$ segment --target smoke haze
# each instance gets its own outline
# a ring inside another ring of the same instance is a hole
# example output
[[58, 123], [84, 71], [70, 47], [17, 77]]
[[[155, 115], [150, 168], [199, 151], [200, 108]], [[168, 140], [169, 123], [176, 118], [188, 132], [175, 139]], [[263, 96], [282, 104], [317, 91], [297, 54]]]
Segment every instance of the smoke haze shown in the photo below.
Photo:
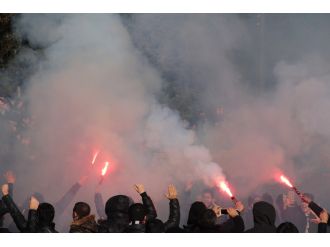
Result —
[[[294, 180], [302, 190], [313, 192], [320, 203], [328, 205], [326, 190], [329, 176], [330, 121], [329, 48], [330, 33], [327, 26], [330, 22], [329, 15], [275, 15], [193, 14], [135, 14], [125, 18], [117, 15], [83, 14], [58, 15], [48, 14], [43, 15], [23, 14], [15, 24], [15, 31], [34, 46], [43, 47], [43, 54], [37, 59], [32, 50], [18, 56], [34, 64], [34, 74], [27, 79], [23, 97], [28, 106], [27, 112], [33, 116], [34, 124], [23, 134], [30, 139], [30, 144], [24, 148], [16, 146], [11, 151], [15, 159], [9, 167], [17, 173], [18, 179], [14, 196], [21, 201], [35, 191], [43, 193], [47, 201], [54, 202], [75, 182], [82, 176], [89, 175], [87, 182], [74, 200], [93, 202], [93, 196], [105, 160], [110, 162], [110, 171], [101, 188], [105, 200], [112, 195], [124, 193], [139, 201], [133, 188], [134, 183], [143, 183], [155, 202], [163, 203], [166, 186], [171, 183], [181, 186], [187, 181], [203, 180], [210, 184], [226, 177], [237, 193], [242, 198], [268, 187], [279, 193], [283, 188], [273, 179], [282, 171]], [[173, 86], [183, 100], [182, 105], [173, 104], [163, 90], [169, 85]], [[196, 110], [196, 114], [185, 119], [184, 111], [189, 106]], [[90, 166], [94, 151], [100, 151], [95, 167]], [[4, 143], [11, 143], [7, 133], [2, 133]], [[167, 217], [167, 210], [161, 213], [162, 218]]]

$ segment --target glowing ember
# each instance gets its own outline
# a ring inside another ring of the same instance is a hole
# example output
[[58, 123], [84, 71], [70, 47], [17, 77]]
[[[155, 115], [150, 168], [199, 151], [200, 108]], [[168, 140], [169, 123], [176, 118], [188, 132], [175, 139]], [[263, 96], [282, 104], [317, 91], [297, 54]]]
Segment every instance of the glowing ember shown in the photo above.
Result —
[[94, 155], [92, 160], [92, 164], [93, 166], [99, 153], [99, 151], [97, 151]]
[[284, 175], [281, 175], [280, 178], [282, 182], [288, 186], [288, 187], [293, 188], [293, 186], [289, 180], [288, 181], [288, 177], [287, 179]]
[[232, 199], [233, 195], [226, 183], [223, 181], [221, 182], [220, 183], [220, 188], [225, 192], [226, 192]]
[[105, 162], [105, 166], [102, 168], [102, 172], [101, 175], [104, 176], [105, 175], [107, 171], [109, 166], [109, 162]]

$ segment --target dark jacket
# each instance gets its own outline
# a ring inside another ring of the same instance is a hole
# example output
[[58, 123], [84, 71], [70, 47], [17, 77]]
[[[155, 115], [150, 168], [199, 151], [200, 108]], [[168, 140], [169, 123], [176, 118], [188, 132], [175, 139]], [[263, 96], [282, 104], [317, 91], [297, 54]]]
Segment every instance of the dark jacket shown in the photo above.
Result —
[[195, 201], [195, 202], [191, 204], [188, 215], [187, 225], [184, 225], [183, 227], [185, 231], [190, 233], [199, 232], [200, 230], [199, 226], [198, 225], [198, 221], [199, 219], [206, 210], [207, 209], [204, 203], [199, 201]]
[[27, 221], [14, 202], [10, 196], [11, 195], [7, 195], [2, 197], [2, 199], [6, 205], [7, 209], [8, 207], [9, 212], [13, 219], [17, 227], [20, 231], [21, 232], [27, 232], [34, 233], [38, 232], [40, 233], [44, 232], [45, 233], [49, 233], [56, 232], [54, 223], [46, 224], [43, 223], [38, 221], [37, 211], [35, 210], [29, 210], [29, 212], [28, 221]]
[[318, 233], [327, 233], [327, 224], [325, 223], [319, 223], [318, 226]]
[[94, 215], [90, 215], [77, 220], [76, 220], [71, 223], [70, 230], [69, 232], [72, 233], [96, 233], [97, 231], [97, 224], [95, 220], [95, 216]]
[[[320, 216], [320, 214], [323, 210], [323, 208], [319, 206], [319, 205], [312, 201], [311, 201], [308, 206], [309, 206], [310, 209], [318, 216]], [[327, 225], [330, 226], [330, 216], [329, 214], [329, 219]]]
[[57, 233], [56, 229], [55, 228], [55, 223], [52, 222], [50, 223], [39, 222], [38, 217], [37, 210], [29, 210], [28, 222], [27, 223], [27, 228], [26, 232], [35, 233]]
[[22, 232], [27, 232], [27, 222], [23, 215], [20, 211], [19, 209], [12, 199], [10, 195], [7, 195], [2, 197], [2, 201], [3, 201], [11, 216], [15, 224], [21, 233]]
[[118, 195], [111, 197], [106, 203], [105, 208], [105, 212], [107, 216], [107, 220], [99, 220], [98, 223], [98, 232], [101, 233], [117, 233], [124, 232], [124, 230], [128, 227], [129, 223], [129, 217], [128, 212], [130, 204], [130, 200], [127, 196], [123, 195]]
[[170, 212], [168, 220], [164, 223], [164, 226], [165, 232], [172, 228], [175, 228], [179, 226], [180, 222], [180, 207], [179, 200], [177, 199], [171, 199], [169, 203]]
[[179, 228], [180, 220], [180, 207], [178, 199], [171, 199], [169, 203], [170, 212], [169, 215], [168, 219], [164, 224], [161, 220], [157, 219], [153, 219], [148, 221], [146, 225], [146, 232], [151, 233], [159, 233], [171, 231], [175, 229]]
[[154, 205], [152, 199], [148, 196], [146, 192], [143, 193], [139, 195], [142, 197], [142, 201], [145, 208], [147, 212], [146, 218], [146, 222], [147, 221], [157, 218], [157, 213]]
[[157, 218], [157, 213], [154, 205], [152, 199], [148, 196], [146, 192], [145, 192], [141, 194], [140, 195], [142, 199], [143, 205], [146, 211], [146, 222], [141, 223], [139, 222], [130, 222], [129, 226], [124, 230], [124, 232], [129, 233], [145, 233], [146, 231], [146, 226], [145, 224], [149, 221], [151, 221]]
[[[9, 213], [9, 211], [6, 206], [4, 202], [0, 199], [0, 228], [4, 230], [0, 230], [6, 232], [8, 231], [9, 232], [6, 228], [1, 228], [3, 225], [3, 216], [8, 213]], [[9, 194], [13, 199], [13, 184], [9, 183], [8, 186], [9, 184]]]
[[246, 232], [251, 233], [276, 233], [275, 221], [276, 215], [275, 209], [272, 205], [268, 203], [263, 201], [258, 201], [260, 202], [255, 203], [253, 207], [253, 209], [254, 227], [246, 231]]
[[145, 233], [146, 231], [146, 225], [143, 223], [138, 223], [137, 221], [137, 224], [131, 224], [126, 228], [124, 232], [127, 233]]

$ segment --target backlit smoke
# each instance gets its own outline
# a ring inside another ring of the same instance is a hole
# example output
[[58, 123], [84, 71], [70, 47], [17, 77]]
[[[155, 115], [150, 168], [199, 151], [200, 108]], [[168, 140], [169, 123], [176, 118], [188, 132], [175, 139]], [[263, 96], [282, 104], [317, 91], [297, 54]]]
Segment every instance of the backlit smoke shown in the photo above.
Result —
[[[124, 21], [117, 15], [27, 15], [20, 16], [15, 26], [17, 33], [37, 47], [44, 47], [38, 63], [32, 53], [24, 52], [24, 58], [35, 63], [35, 72], [32, 77], [27, 79], [23, 97], [28, 104], [28, 113], [32, 115], [34, 124], [24, 135], [30, 140], [30, 144], [13, 150], [14, 155], [13, 170], [18, 173], [17, 200], [21, 200], [34, 191], [41, 191], [50, 202], [55, 201], [76, 181], [83, 175], [89, 175], [89, 180], [77, 195], [76, 200], [93, 202], [93, 197], [104, 161], [109, 161], [111, 171], [105, 176], [101, 191], [105, 199], [114, 194], [127, 194], [135, 200], [141, 199], [132, 188], [135, 183], [143, 183], [155, 202], [164, 202], [163, 195], [168, 184], [182, 185], [187, 181], [203, 180], [207, 184], [213, 185], [228, 180], [242, 198], [270, 187], [283, 191], [274, 178], [279, 170], [284, 171], [303, 190], [314, 193], [317, 199], [326, 207], [330, 157], [330, 114], [330, 79], [329, 66], [330, 56], [328, 26], [330, 18], [326, 16], [284, 15], [289, 21], [282, 25], [283, 15], [256, 15], [244, 16], [224, 14], [217, 15], [181, 14], [175, 15], [145, 14], [128, 16]], [[169, 84], [176, 89], [175, 93], [168, 93], [165, 100], [161, 97]], [[95, 159], [90, 156], [95, 149], [102, 150]], [[1, 142], [9, 143], [10, 139], [6, 133], [0, 133], [7, 138]], [[193, 108], [198, 114], [190, 114], [189, 108]]]
[[[102, 192], [105, 200], [115, 194], [126, 194], [137, 200], [141, 200], [133, 189], [133, 184], [142, 183], [155, 201], [167, 201], [163, 196], [168, 184], [172, 183], [180, 185], [189, 180], [204, 179], [210, 186], [219, 178], [225, 179], [219, 164], [214, 163], [208, 149], [200, 143], [193, 131], [188, 129], [178, 113], [159, 103], [156, 96], [161, 91], [162, 79], [158, 72], [132, 43], [130, 36], [117, 15], [77, 15], [22, 15], [16, 25], [17, 32], [34, 46], [44, 46], [42, 60], [38, 63], [36, 72], [26, 82], [24, 99], [28, 104], [28, 113], [33, 116], [34, 126], [24, 133], [29, 139], [31, 144], [26, 146], [26, 150], [17, 149], [15, 154], [18, 160], [10, 167], [19, 175], [15, 197], [18, 203], [35, 191], [41, 192], [49, 202], [53, 202], [59, 199], [69, 187], [83, 176], [88, 175], [89, 179], [75, 199], [92, 203], [96, 187], [99, 181], [100, 169], [102, 169]], [[100, 148], [101, 153], [95, 153], [91, 161], [91, 153], [96, 147]], [[106, 160], [112, 172], [104, 176], [108, 167], [103, 167]], [[67, 211], [69, 216], [71, 204]], [[68, 215], [65, 220], [71, 221]]]

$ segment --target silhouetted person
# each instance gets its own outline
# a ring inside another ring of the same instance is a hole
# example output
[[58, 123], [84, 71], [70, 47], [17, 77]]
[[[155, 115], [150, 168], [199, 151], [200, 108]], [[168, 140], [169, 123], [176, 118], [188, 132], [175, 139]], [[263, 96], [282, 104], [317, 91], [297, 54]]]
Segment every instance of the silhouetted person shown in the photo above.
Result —
[[274, 206], [268, 203], [263, 201], [258, 201], [260, 202], [256, 202], [253, 206], [253, 211], [254, 227], [246, 231], [246, 232], [251, 233], [275, 233], [276, 231], [275, 223], [276, 213]]
[[279, 233], [299, 233], [298, 229], [297, 228], [293, 223], [289, 222], [283, 222], [285, 223], [281, 223], [277, 228], [276, 232]]
[[95, 220], [95, 216], [90, 214], [90, 207], [87, 203], [83, 202], [77, 202], [74, 207], [73, 209], [72, 218], [73, 216], [73, 221], [71, 224], [70, 229], [70, 233], [96, 233], [97, 231], [97, 224]]

